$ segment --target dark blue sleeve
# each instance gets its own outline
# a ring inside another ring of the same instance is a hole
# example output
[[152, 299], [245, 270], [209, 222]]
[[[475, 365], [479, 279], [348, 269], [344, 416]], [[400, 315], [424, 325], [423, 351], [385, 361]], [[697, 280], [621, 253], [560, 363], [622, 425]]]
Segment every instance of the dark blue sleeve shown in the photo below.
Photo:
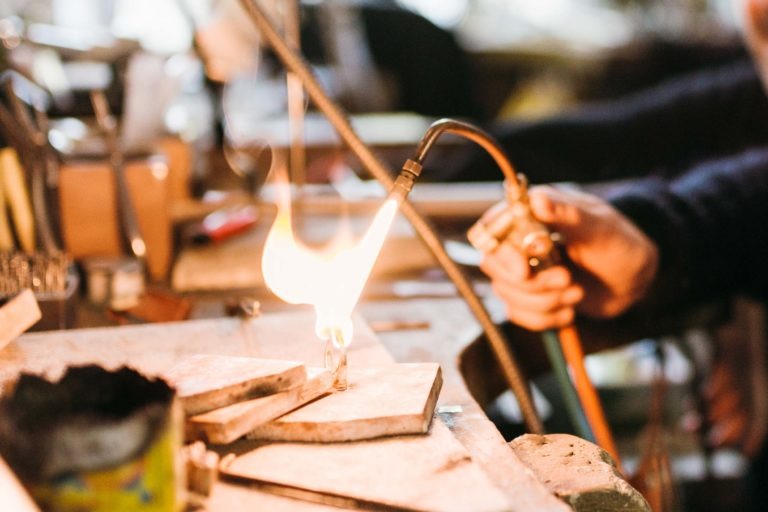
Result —
[[660, 286], [662, 302], [703, 301], [741, 292], [763, 299], [768, 298], [768, 146], [742, 152], [734, 156], [708, 161], [669, 181], [656, 177], [642, 179], [617, 192], [610, 199], [614, 205], [649, 235], [658, 245], [661, 257]]
[[[618, 100], [584, 107], [543, 120], [531, 122], [505, 121], [488, 129], [495, 135], [517, 169], [528, 176], [532, 183], [560, 181], [593, 182], [655, 174], [670, 176], [699, 161], [737, 152], [756, 145], [768, 143], [768, 100], [753, 65], [747, 60], [686, 75]], [[500, 173], [491, 160], [480, 150], [473, 148], [465, 158], [457, 161], [453, 175], [447, 179], [464, 180], [500, 179]]]

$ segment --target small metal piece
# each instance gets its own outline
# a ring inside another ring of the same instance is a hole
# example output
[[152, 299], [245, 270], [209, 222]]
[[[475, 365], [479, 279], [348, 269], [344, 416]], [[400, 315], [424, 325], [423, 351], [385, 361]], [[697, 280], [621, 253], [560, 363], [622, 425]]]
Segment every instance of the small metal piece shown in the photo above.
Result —
[[431, 325], [429, 321], [409, 321], [387, 320], [381, 320], [377, 321], [370, 321], [369, 326], [373, 331], [377, 333], [408, 330], [416, 330], [429, 329]]
[[436, 412], [438, 414], [456, 414], [463, 413], [463, 407], [460, 405], [442, 405], [437, 407]]
[[229, 316], [238, 316], [246, 318], [258, 318], [261, 314], [261, 305], [260, 301], [253, 297], [245, 297], [239, 298], [235, 297], [224, 301], [225, 313]]
[[[347, 369], [347, 343], [340, 328], [331, 328], [326, 343], [324, 360], [325, 368], [332, 372], [334, 380], [334, 388], [338, 391], [343, 391], [348, 388]], [[338, 357], [335, 357], [335, 352], [338, 352]]]
[[392, 193], [401, 196], [401, 199], [405, 199], [412, 189], [415, 183], [415, 179], [419, 177], [423, 166], [416, 161], [409, 159], [403, 165], [399, 174], [395, 180], [392, 189]]

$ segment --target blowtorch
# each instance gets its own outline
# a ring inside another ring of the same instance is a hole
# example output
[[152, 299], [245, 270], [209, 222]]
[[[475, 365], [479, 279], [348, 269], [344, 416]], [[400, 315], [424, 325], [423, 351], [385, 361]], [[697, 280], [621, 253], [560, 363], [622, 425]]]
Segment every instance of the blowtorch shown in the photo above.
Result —
[[[492, 252], [503, 243], [509, 243], [525, 257], [531, 272], [538, 272], [561, 263], [561, 239], [558, 233], [552, 232], [534, 216], [530, 206], [527, 180], [524, 175], [516, 173], [511, 163], [493, 137], [475, 126], [455, 120], [443, 119], [432, 124], [423, 137], [413, 157], [407, 160], [396, 179], [390, 195], [406, 197], [420, 173], [427, 154], [441, 134], [449, 132], [469, 139], [483, 147], [493, 158], [505, 177], [505, 202], [492, 209], [489, 213], [471, 227], [467, 234], [470, 243], [477, 249], [486, 254]], [[575, 327], [572, 325], [557, 331], [549, 330], [542, 333], [544, 344], [569, 414], [579, 435], [588, 440], [595, 442], [608, 452], [620, 468], [618, 452], [596, 391], [590, 380], [585, 368], [583, 350]], [[573, 376], [573, 383], [569, 375], [569, 366]]]

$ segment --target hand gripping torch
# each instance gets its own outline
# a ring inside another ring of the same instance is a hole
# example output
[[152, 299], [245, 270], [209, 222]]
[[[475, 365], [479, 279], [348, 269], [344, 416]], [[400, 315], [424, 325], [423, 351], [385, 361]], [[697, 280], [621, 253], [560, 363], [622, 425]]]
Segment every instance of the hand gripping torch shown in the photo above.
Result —
[[[467, 235], [470, 242], [477, 249], [486, 254], [492, 252], [503, 243], [510, 244], [524, 256], [533, 274], [560, 263], [560, 237], [535, 218], [530, 206], [525, 175], [506, 171], [505, 202], [498, 205], [483, 218], [470, 228]], [[586, 371], [582, 346], [576, 328], [572, 325], [556, 331], [549, 330], [542, 333], [544, 344], [569, 414], [580, 436], [597, 443], [613, 457], [618, 467], [620, 467], [618, 452], [596, 391]], [[573, 374], [573, 383], [569, 377], [568, 366]]]

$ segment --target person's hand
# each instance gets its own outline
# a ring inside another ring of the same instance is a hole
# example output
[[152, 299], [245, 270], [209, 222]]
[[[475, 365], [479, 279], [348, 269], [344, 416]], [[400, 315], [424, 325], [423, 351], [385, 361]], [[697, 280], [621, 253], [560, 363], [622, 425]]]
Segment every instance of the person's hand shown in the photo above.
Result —
[[532, 275], [523, 255], [507, 243], [503, 243], [494, 251], [484, 257], [480, 267], [491, 279], [494, 292], [504, 301], [508, 318], [518, 325], [535, 331], [566, 326], [572, 322], [576, 311], [592, 317], [607, 318], [619, 315], [644, 296], [656, 274], [658, 263], [658, 251], [654, 243], [638, 228], [608, 203], [594, 196], [547, 187], [535, 187], [530, 193], [532, 211], [538, 219], [563, 236], [570, 268], [557, 265]]

